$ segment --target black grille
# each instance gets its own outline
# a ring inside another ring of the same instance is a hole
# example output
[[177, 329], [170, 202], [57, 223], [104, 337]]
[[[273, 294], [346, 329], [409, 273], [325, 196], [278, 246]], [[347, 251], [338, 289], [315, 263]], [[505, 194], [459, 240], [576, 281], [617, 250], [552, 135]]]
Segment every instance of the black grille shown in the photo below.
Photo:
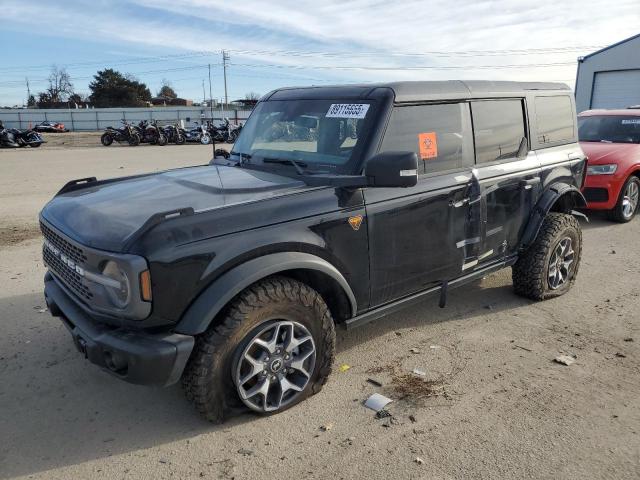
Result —
[[56, 256], [45, 247], [43, 249], [43, 258], [48, 267], [60, 278], [78, 295], [86, 300], [90, 300], [93, 296], [93, 295], [87, 286], [83, 282], [83, 278], [76, 272], [72, 270]]
[[[90, 300], [93, 296], [93, 294], [84, 282], [82, 276], [62, 261], [59, 256], [55, 254], [45, 245], [43, 248], [43, 257], [44, 261], [50, 270], [58, 276], [75, 293], [80, 297], [86, 300]], [[82, 249], [71, 244], [45, 225], [41, 223], [41, 229], [46, 240], [76, 264], [81, 267], [87, 259]]]
[[589, 187], [584, 189], [584, 193], [585, 197], [588, 202], [606, 202], [609, 200], [608, 189], [604, 188]]
[[40, 226], [44, 237], [52, 244], [73, 261], [78, 264], [84, 264], [87, 259], [82, 249], [71, 244], [41, 222]]

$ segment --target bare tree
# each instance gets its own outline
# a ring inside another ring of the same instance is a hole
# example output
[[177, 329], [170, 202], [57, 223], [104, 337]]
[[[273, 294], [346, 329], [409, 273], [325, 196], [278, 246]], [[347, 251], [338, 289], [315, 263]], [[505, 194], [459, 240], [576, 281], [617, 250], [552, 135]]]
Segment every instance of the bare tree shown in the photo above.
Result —
[[246, 93], [245, 96], [245, 100], [249, 100], [256, 101], [260, 99], [261, 97], [261, 95], [259, 93], [255, 92], [251, 91], [253, 92]]
[[50, 76], [48, 77], [49, 85], [46, 92], [51, 103], [66, 101], [73, 93], [73, 85], [70, 76], [65, 68], [59, 68], [53, 64]]
[[174, 99], [177, 98], [177, 94], [173, 88], [169, 80], [163, 78], [161, 87], [157, 93], [158, 98], [159, 97], [170, 98]]

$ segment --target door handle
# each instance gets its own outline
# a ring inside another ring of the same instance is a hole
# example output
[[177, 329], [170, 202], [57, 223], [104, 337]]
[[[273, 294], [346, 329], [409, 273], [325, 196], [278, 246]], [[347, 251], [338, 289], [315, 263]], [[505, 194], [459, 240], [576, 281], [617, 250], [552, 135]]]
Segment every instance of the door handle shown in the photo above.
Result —
[[532, 187], [537, 185], [541, 182], [540, 178], [531, 178], [533, 179], [521, 180], [520, 182], [520, 186], [527, 190], [531, 189]]
[[463, 199], [458, 201], [450, 200], [449, 202], [449, 206], [455, 208], [459, 208], [466, 205], [470, 202], [470, 198], [465, 198]]

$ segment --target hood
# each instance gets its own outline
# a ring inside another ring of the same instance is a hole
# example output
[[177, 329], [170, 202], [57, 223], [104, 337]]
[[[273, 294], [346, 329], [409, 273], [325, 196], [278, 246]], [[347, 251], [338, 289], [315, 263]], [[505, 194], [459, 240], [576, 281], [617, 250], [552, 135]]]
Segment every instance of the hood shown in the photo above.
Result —
[[632, 143], [617, 143], [595, 142], [580, 142], [580, 146], [588, 158], [588, 164], [605, 164], [616, 163], [627, 160], [631, 157], [640, 157], [640, 145]]
[[227, 166], [200, 166], [168, 171], [92, 186], [55, 196], [42, 210], [41, 216], [56, 228], [80, 243], [98, 249], [120, 252], [126, 239], [140, 228], [154, 214], [185, 208], [193, 208], [196, 213], [240, 203], [254, 202], [311, 188], [300, 181], [276, 174]]

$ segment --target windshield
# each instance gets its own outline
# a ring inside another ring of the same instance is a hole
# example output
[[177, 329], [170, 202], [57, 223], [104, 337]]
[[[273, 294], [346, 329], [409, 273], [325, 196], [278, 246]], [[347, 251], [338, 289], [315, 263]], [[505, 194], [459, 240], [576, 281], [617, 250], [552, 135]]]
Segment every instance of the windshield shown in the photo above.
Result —
[[579, 136], [579, 141], [596, 142], [623, 143], [640, 143], [640, 116], [622, 116], [604, 115], [602, 116], [592, 116], [582, 117], [578, 119]]
[[278, 161], [284, 164], [297, 163], [299, 167], [313, 171], [320, 171], [336, 173], [347, 171], [352, 159], [356, 159], [368, 134], [373, 115], [371, 103], [362, 101], [353, 103], [337, 100], [288, 100], [260, 102], [252, 113], [235, 144], [231, 154], [235, 159], [252, 163], [260, 160], [268, 162]]

